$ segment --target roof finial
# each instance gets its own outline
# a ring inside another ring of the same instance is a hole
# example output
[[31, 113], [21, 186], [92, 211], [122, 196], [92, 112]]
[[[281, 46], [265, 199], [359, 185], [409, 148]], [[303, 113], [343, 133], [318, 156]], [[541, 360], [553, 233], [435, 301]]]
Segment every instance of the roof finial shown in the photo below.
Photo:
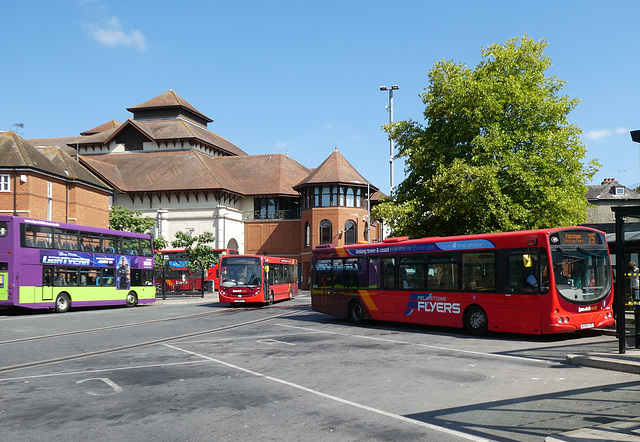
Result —
[[335, 146], [334, 150], [337, 151], [338, 151], [337, 138], [337, 136], [335, 142]]

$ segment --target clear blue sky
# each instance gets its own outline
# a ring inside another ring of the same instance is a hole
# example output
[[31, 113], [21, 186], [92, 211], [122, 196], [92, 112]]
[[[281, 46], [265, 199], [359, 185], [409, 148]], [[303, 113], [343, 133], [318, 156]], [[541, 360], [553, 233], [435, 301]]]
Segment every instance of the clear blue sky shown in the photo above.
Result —
[[[208, 129], [231, 141], [250, 154], [286, 153], [308, 167], [316, 167], [333, 152], [335, 145], [351, 164], [384, 192], [389, 192], [389, 142], [380, 127], [388, 121], [388, 94], [379, 90], [380, 85], [400, 85], [394, 96], [394, 120], [421, 120], [424, 107], [418, 95], [428, 86], [427, 74], [436, 61], [444, 59], [476, 66], [481, 59], [480, 48], [525, 34], [537, 40], [546, 37], [553, 66], [548, 73], [568, 82], [562, 92], [582, 101], [569, 119], [582, 129], [588, 159], [599, 158], [602, 165], [592, 183], [611, 177], [630, 187], [640, 183], [640, 145], [631, 141], [629, 130], [640, 129], [640, 52], [640, 1], [567, 1], [374, 1], [225, 1], [207, 0], [178, 2], [114, 0], [29, 0], [3, 2], [0, 47], [2, 58], [0, 101], [0, 130], [16, 130], [25, 138], [72, 136], [110, 120], [124, 121], [132, 115], [125, 110], [172, 89], [213, 120]], [[397, 184], [403, 177], [404, 162], [398, 159], [395, 169]]]

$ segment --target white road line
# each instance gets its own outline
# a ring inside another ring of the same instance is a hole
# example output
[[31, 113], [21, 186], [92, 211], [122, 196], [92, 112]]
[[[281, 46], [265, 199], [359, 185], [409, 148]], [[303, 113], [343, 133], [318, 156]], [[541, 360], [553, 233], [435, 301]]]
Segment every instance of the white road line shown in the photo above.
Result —
[[208, 361], [193, 361], [187, 362], [184, 361], [180, 362], [159, 364], [152, 364], [135, 366], [115, 367], [92, 370], [86, 370], [70, 372], [48, 373], [46, 374], [23, 376], [8, 378], [0, 378], [0, 382], [4, 382], [20, 380], [25, 380], [42, 378], [66, 376], [91, 374], [127, 370], [142, 369], [173, 366], [203, 364]]
[[240, 371], [259, 377], [285, 385], [322, 397], [331, 400], [362, 409], [388, 417], [397, 420], [455, 436], [474, 441], [487, 441], [490, 440], [443, 427], [408, 418], [404, 416], [392, 413], [327, 394], [310, 388], [281, 379], [270, 376], [226, 362], [204, 355], [168, 344], [162, 344], [169, 348], [199, 357], [219, 364]]
[[278, 326], [302, 330], [309, 332], [315, 332], [338, 335], [347, 337], [364, 339], [369, 340], [379, 341], [397, 344], [409, 345], [448, 351], [455, 353], [463, 353], [483, 356], [519, 360], [519, 361], [536, 362], [548, 365], [555, 364], [555, 362], [527, 357], [481, 352], [469, 350], [464, 350], [446, 347], [397, 340], [385, 338], [374, 337], [331, 331], [322, 330], [306, 327], [301, 327], [284, 324], [275, 324]]

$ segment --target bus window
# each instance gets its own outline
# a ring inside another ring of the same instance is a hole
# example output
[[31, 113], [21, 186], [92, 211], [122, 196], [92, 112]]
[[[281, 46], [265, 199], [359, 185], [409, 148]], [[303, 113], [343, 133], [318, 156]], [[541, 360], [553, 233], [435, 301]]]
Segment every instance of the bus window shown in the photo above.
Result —
[[55, 269], [54, 286], [76, 286], [78, 281], [78, 269], [76, 268], [59, 267]]
[[8, 226], [7, 222], [3, 222], [0, 222], [0, 237], [6, 237], [8, 233]]
[[[458, 259], [457, 255], [451, 254], [435, 254], [429, 256], [429, 260], [428, 264], [429, 274], [434, 274], [433, 289], [436, 290], [455, 290], [459, 289], [458, 278]], [[431, 285], [428, 289], [432, 289]]]
[[99, 275], [99, 270], [94, 268], [80, 268], [80, 286], [92, 286], [96, 285], [96, 281]]
[[332, 287], [333, 285], [332, 279], [331, 260], [327, 259], [318, 259], [315, 263], [315, 279], [313, 283], [315, 288], [316, 287], [320, 288], [325, 287]]
[[118, 249], [117, 244], [117, 240], [115, 237], [107, 236], [103, 236], [102, 239], [102, 249], [104, 253], [117, 253]]
[[53, 248], [58, 249], [67, 250], [71, 250], [75, 251], [78, 250], [78, 239], [77, 234], [78, 233], [59, 229], [54, 229], [54, 241]]
[[392, 257], [386, 257], [382, 259], [383, 281], [383, 289], [392, 289], [396, 288], [396, 258]]
[[143, 256], [153, 256], [152, 248], [151, 244], [151, 240], [147, 239], [140, 239], [140, 245], [141, 251]]
[[332, 262], [333, 286], [336, 288], [346, 288], [346, 283], [344, 275], [344, 265], [342, 259], [334, 259]]
[[49, 286], [47, 287], [53, 286], [53, 267], [48, 266], [44, 266], [43, 269], [43, 286]]
[[482, 253], [466, 253], [462, 254], [462, 284], [463, 290], [480, 291], [495, 291], [496, 285], [496, 276], [495, 253], [491, 252], [484, 252]]
[[138, 238], [122, 238], [121, 244], [122, 248], [121, 247], [120, 253], [126, 255], [140, 255], [140, 246]]
[[[525, 294], [538, 293], [540, 285], [541, 271], [539, 256], [537, 250], [532, 251], [524, 249], [522, 250], [515, 250], [509, 251], [508, 258], [508, 263], [507, 286], [508, 290], [513, 293], [521, 293]], [[546, 279], [548, 279], [548, 271], [545, 269]], [[545, 284], [548, 286], [548, 282]]]
[[353, 258], [351, 259], [345, 259], [343, 263], [344, 267], [344, 277], [345, 287], [350, 288], [358, 288], [358, 258]]
[[408, 256], [406, 257], [401, 257], [399, 264], [399, 272], [398, 276], [399, 288], [423, 290], [425, 286], [424, 281], [424, 263], [421, 256]]
[[81, 233], [79, 244], [80, 250], [92, 252], [102, 252], [100, 238], [95, 236], [91, 236], [85, 235]]
[[24, 247], [47, 248], [51, 248], [53, 232], [51, 227], [28, 225], [23, 223], [21, 234], [21, 243]]
[[113, 268], [103, 268], [100, 283], [101, 286], [114, 286], [115, 284], [115, 269]]

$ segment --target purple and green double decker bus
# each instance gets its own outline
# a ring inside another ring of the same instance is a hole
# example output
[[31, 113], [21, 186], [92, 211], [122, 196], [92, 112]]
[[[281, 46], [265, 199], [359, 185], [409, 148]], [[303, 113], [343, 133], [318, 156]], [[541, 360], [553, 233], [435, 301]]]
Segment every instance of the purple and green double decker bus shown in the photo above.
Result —
[[119, 305], [131, 306], [155, 302], [154, 264], [151, 235], [11, 216], [0, 215], [0, 306], [11, 306], [35, 309], [53, 309], [57, 312], [66, 312], [72, 307]]

